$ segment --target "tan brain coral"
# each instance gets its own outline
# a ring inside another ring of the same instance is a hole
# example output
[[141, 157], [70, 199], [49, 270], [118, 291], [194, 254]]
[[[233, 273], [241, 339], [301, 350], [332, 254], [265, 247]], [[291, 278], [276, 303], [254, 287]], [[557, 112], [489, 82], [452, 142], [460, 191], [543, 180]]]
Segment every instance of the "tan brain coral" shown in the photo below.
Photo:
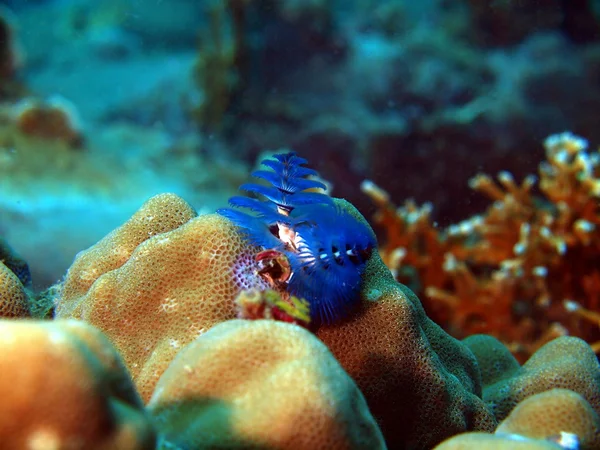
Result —
[[476, 357], [481, 375], [483, 387], [491, 386], [501, 381], [517, 375], [521, 371], [521, 366], [508, 348], [497, 339], [489, 335], [476, 334], [465, 338], [462, 342], [467, 345]]
[[28, 301], [28, 297], [24, 287], [18, 277], [5, 265], [0, 260], [0, 317], [25, 317], [29, 316]]
[[581, 395], [566, 389], [551, 389], [551, 390], [534, 395], [521, 402], [497, 428], [496, 434], [515, 434], [538, 439], [548, 439], [566, 432], [577, 436], [579, 441], [581, 450], [590, 450], [600, 448], [600, 421], [598, 415]]
[[477, 432], [479, 433], [466, 433], [455, 436], [435, 447], [435, 450], [564, 450], [564, 448], [555, 443], [536, 439], [529, 439], [518, 436], [503, 436], [492, 434]]
[[524, 365], [515, 369], [514, 364], [507, 362], [509, 358], [507, 349], [498, 341], [491, 337], [474, 337], [464, 340], [470, 347], [478, 340], [480, 348], [474, 351], [480, 359], [487, 347], [487, 357], [479, 360], [483, 373], [490, 373], [490, 366], [500, 368], [494, 377], [489, 378], [483, 389], [483, 398], [490, 406], [498, 420], [504, 420], [517, 405], [528, 397], [556, 388], [568, 389], [579, 394], [589, 403], [596, 413], [600, 415], [600, 366], [596, 356], [590, 346], [579, 338], [563, 336], [548, 343], [536, 351]]
[[152, 198], [123, 225], [112, 232], [91, 248], [79, 254], [70, 269], [63, 287], [63, 300], [58, 307], [61, 314], [65, 315], [79, 307], [84, 300], [80, 297], [88, 291], [93, 283], [102, 275], [120, 267], [127, 261], [138, 245], [155, 235], [170, 231], [180, 226], [196, 216], [194, 210], [183, 200], [173, 194], [163, 194]]
[[217, 325], [181, 351], [162, 377], [148, 406], [165, 437], [161, 448], [203, 449], [208, 448], [256, 448], [308, 450], [365, 449], [385, 449], [382, 435], [368, 409], [364, 398], [354, 383], [324, 345], [309, 332], [299, 326], [268, 320], [247, 321], [235, 320]]
[[[600, 366], [591, 347], [580, 339], [572, 337], [560, 337], [548, 343], [535, 352], [529, 360], [521, 367], [503, 344], [491, 336], [477, 335], [463, 340], [477, 357], [483, 376], [483, 397], [499, 420], [503, 420], [496, 430], [496, 436], [474, 433], [462, 434], [439, 445], [439, 450], [464, 449], [493, 449], [532, 448], [562, 448], [553, 442], [561, 437], [561, 432], [577, 436], [581, 450], [600, 448], [600, 432], [598, 414], [600, 407]], [[523, 439], [517, 447], [515, 439]]]
[[597, 414], [583, 397], [572, 391], [564, 389], [551, 389], [551, 390], [530, 396], [519, 404], [497, 428], [494, 435], [483, 433], [465, 433], [447, 440], [434, 449], [439, 450], [504, 450], [521, 449], [525, 450], [577, 448], [583, 450], [592, 450], [600, 448], [600, 422]]
[[320, 328], [317, 333], [356, 382], [363, 393], [373, 414], [381, 425], [389, 448], [429, 449], [447, 437], [469, 430], [481, 430], [492, 431], [496, 425], [495, 419], [480, 397], [481, 391], [480, 376], [474, 356], [464, 345], [447, 334], [427, 317], [419, 301], [411, 291], [396, 282], [377, 254], [373, 255], [367, 267], [362, 293], [363, 305], [356, 315], [341, 324]]
[[236, 317], [234, 299], [241, 289], [256, 287], [261, 281], [255, 277], [254, 247], [249, 246], [231, 223], [216, 214], [197, 217], [186, 203], [174, 195], [161, 195], [150, 200], [126, 223], [91, 248], [80, 254], [66, 276], [56, 316], [81, 318], [103, 330], [121, 353], [144, 400], [149, 400], [158, 379], [181, 348], [215, 324]]
[[2, 320], [0, 324], [0, 396], [2, 403], [0, 410], [0, 442], [3, 450], [40, 449], [96, 450], [133, 450], [154, 448], [154, 433], [138, 396], [118, 355], [104, 336], [91, 326], [75, 321], [46, 322]]

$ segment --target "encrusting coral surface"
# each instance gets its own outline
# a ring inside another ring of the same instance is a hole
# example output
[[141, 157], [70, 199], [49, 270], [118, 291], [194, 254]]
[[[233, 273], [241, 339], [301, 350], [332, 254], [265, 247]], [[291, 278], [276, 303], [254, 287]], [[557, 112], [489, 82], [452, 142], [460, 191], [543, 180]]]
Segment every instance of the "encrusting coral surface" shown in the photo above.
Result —
[[540, 449], [571, 449], [592, 450], [600, 447], [600, 421], [596, 412], [582, 396], [570, 390], [555, 388], [529, 397], [517, 405], [505, 420], [500, 423], [494, 434], [489, 434], [477, 432], [467, 433], [454, 437], [437, 446], [435, 450], [444, 450], [459, 449], [468, 450], [483, 449], [487, 450], [494, 449], [500, 450], [519, 449], [535, 450]]
[[2, 286], [2, 291], [0, 297], [0, 317], [25, 317], [29, 316], [28, 303], [28, 296], [23, 285], [17, 276], [4, 264], [0, 260], [0, 286]]
[[600, 448], [600, 420], [597, 413], [583, 397], [575, 392], [567, 389], [555, 388], [529, 397], [516, 406], [505, 420], [501, 422], [495, 432], [497, 434], [516, 434], [538, 439], [552, 439], [564, 433], [576, 435], [582, 450]]
[[[509, 419], [523, 401], [553, 391], [551, 401], [585, 414], [582, 423], [572, 419], [572, 415], [559, 416], [546, 430], [560, 429], [576, 437], [584, 448], [593, 448], [600, 404], [600, 367], [591, 347], [579, 338], [563, 337], [540, 347], [522, 367], [506, 346], [491, 336], [473, 336], [461, 343], [428, 318], [419, 300], [409, 289], [397, 282], [376, 251], [366, 260], [357, 306], [335, 323], [311, 323], [305, 303], [297, 299], [285, 307], [285, 299], [260, 275], [261, 267], [255, 257], [266, 249], [252, 245], [244, 234], [224, 217], [212, 214], [198, 216], [184, 200], [170, 193], [151, 198], [132, 218], [89, 249], [80, 253], [61, 285], [57, 286], [56, 317], [80, 319], [100, 329], [117, 349], [141, 398], [131, 403], [143, 415], [141, 401], [147, 403], [162, 448], [287, 448], [291, 449], [358, 448], [429, 449], [460, 433], [480, 432], [459, 438], [471, 442], [492, 442], [490, 448], [500, 448], [518, 436], [520, 448], [558, 448], [559, 440], [527, 431], [527, 415]], [[366, 226], [366, 221], [349, 202], [333, 199], [334, 204]], [[150, 442], [152, 432], [141, 417], [138, 443]], [[14, 327], [64, 327], [60, 321], [44, 325], [33, 322], [14, 322]], [[502, 420], [511, 424], [510, 434], [492, 434]], [[68, 330], [93, 330], [90, 326], [68, 321]], [[20, 334], [13, 345], [27, 347], [27, 338]], [[11, 289], [6, 282], [0, 292], [4, 298]], [[49, 379], [49, 386], [60, 385], [62, 379]], [[96, 340], [107, 340], [94, 330]]]
[[385, 449], [383, 437], [367, 406], [366, 401], [354, 382], [343, 369], [323, 343], [308, 331], [298, 326], [271, 320], [234, 320], [218, 324], [182, 350], [160, 379], [148, 407], [165, 436], [162, 449], [174, 445], [180, 448], [231, 448], [344, 449]]
[[[595, 411], [600, 415], [600, 367], [595, 354], [585, 342], [578, 338], [566, 336], [558, 338], [546, 344], [535, 352], [521, 368], [502, 344], [489, 336], [466, 338], [465, 343], [473, 350], [478, 359], [480, 370], [487, 374], [483, 388], [483, 398], [490, 407], [499, 421], [505, 419], [517, 405], [528, 397], [555, 388], [569, 389], [579, 394], [587, 400]], [[480, 340], [475, 350], [473, 340]], [[482, 353], [487, 353], [485, 360], [481, 358]]]
[[252, 255], [257, 250], [248, 244], [228, 221], [217, 215], [205, 215], [197, 217], [189, 205], [175, 195], [164, 194], [151, 199], [128, 221], [94, 246], [79, 255], [68, 273], [63, 286], [56, 314], [59, 318], [66, 317], [82, 319], [102, 329], [121, 353], [144, 400], [149, 399], [159, 378], [180, 349], [217, 323], [237, 317], [233, 299], [241, 290], [263, 285], [259, 279], [252, 276], [255, 265]]

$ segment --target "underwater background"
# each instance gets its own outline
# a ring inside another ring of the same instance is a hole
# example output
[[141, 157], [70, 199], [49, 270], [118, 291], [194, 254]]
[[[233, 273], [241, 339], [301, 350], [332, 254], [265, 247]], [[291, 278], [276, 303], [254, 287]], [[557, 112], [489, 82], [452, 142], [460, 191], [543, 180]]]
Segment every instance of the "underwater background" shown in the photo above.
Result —
[[[386, 190], [397, 204], [411, 197], [419, 203], [432, 202], [434, 221], [446, 226], [483, 211], [490, 201], [469, 189], [468, 180], [479, 172], [511, 171], [518, 180], [535, 171], [543, 156], [542, 139], [568, 129], [596, 143], [600, 137], [596, 119], [600, 97], [600, 51], [594, 2], [497, 2], [490, 6], [478, 1], [310, 1], [45, 1], [13, 0], [2, 7], [2, 91], [3, 109], [0, 231], [31, 265], [35, 287], [43, 288], [59, 279], [79, 250], [92, 244], [131, 214], [148, 196], [165, 191], [179, 193], [201, 211], [212, 211], [225, 204], [262, 152], [293, 148], [332, 183], [334, 195], [348, 199], [369, 216], [374, 208], [358, 186], [368, 178]], [[40, 108], [56, 107], [67, 114], [68, 125], [21, 124], [23, 134], [39, 138], [19, 145], [11, 134], [11, 115], [33, 103]]]
[[[78, 252], [88, 249], [129, 219], [150, 197], [169, 192], [183, 198], [200, 216], [224, 208], [265, 157], [294, 151], [315, 170], [329, 195], [351, 202], [376, 231], [380, 256], [396, 280], [409, 287], [419, 298], [428, 317], [457, 339], [480, 333], [498, 338], [521, 364], [556, 337], [577, 336], [600, 352], [600, 52], [600, 2], [593, 0], [420, 0], [0, 0], [0, 260], [20, 279], [31, 297], [53, 302]], [[413, 442], [405, 448], [424, 448]]]

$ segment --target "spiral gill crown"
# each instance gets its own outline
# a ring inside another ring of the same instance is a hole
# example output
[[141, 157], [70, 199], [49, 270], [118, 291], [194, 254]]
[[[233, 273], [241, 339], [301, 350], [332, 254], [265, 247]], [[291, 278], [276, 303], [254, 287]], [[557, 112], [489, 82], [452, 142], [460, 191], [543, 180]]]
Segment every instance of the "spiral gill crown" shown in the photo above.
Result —
[[[230, 219], [245, 232], [250, 240], [256, 245], [281, 252], [288, 259], [292, 275], [285, 282], [285, 288], [290, 295], [306, 299], [310, 303], [311, 319], [318, 322], [330, 323], [344, 316], [359, 299], [361, 280], [365, 265], [376, 243], [372, 232], [366, 224], [335, 203], [332, 198], [322, 193], [305, 191], [313, 189], [324, 189], [325, 185], [319, 181], [307, 178], [318, 174], [305, 166], [306, 160], [291, 152], [275, 155], [273, 159], [267, 159], [261, 163], [271, 170], [256, 170], [252, 175], [268, 182], [270, 186], [251, 183], [241, 185], [240, 190], [261, 196], [264, 200], [234, 195], [230, 200], [230, 205], [237, 209], [222, 209], [217, 212]], [[236, 208], [247, 209], [250, 213], [240, 211]]]

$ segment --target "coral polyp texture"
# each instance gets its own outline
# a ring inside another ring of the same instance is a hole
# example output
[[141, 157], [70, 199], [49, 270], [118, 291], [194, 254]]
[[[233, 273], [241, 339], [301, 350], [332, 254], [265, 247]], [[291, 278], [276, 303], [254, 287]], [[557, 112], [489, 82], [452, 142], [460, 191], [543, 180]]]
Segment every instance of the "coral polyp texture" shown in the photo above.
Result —
[[570, 440], [576, 440], [582, 450], [590, 450], [600, 448], [600, 420], [597, 413], [582, 396], [570, 390], [556, 388], [529, 397], [518, 404], [505, 420], [501, 422], [495, 432], [497, 434], [526, 436], [531, 438], [557, 441], [564, 434], [575, 436]]
[[2, 346], [0, 357], [0, 394], [2, 401], [0, 412], [0, 438], [2, 448], [7, 450], [28, 449], [118, 450], [149, 450], [154, 448], [155, 436], [150, 420], [118, 354], [106, 338], [95, 327], [76, 321], [57, 321], [51, 322], [0, 320], [0, 339]]
[[17, 275], [10, 270], [7, 266], [0, 261], [0, 317], [25, 317], [29, 316], [28, 299], [28, 295], [23, 285]]
[[311, 450], [324, 449], [386, 449], [383, 437], [367, 406], [366, 401], [354, 382], [335, 359], [325, 345], [309, 332], [297, 326], [270, 320], [234, 320], [219, 324], [181, 350], [160, 380], [148, 407], [163, 435], [160, 449], [179, 448], [194, 449], [209, 448], [246, 449], [250, 448]]
[[521, 448], [526, 450], [545, 449], [566, 450], [564, 449], [591, 450], [600, 448], [600, 420], [597, 414], [583, 397], [569, 389], [552, 389], [548, 391], [533, 395], [522, 401], [498, 427], [493, 434], [477, 433], [466, 433], [452, 438], [437, 446], [436, 450], [462, 449], [466, 450], [487, 449], [508, 450]]
[[26, 288], [30, 288], [32, 283], [30, 270], [28, 264], [18, 255], [15, 252], [9, 244], [0, 236], [0, 261], [18, 277], [20, 281]]
[[579, 447], [568, 447], [562, 446], [554, 442], [544, 440], [527, 438], [519, 435], [500, 435], [484, 433], [466, 433], [454, 437], [435, 447], [435, 450], [555, 450], [576, 449]]
[[377, 253], [373, 253], [365, 273], [365, 284], [361, 293], [361, 309], [351, 320], [335, 326], [318, 328], [317, 335], [329, 348], [361, 389], [386, 438], [389, 448], [429, 449], [445, 438], [467, 430], [479, 430], [492, 431], [496, 425], [496, 419], [481, 398], [481, 379], [475, 357], [465, 345], [448, 335], [427, 317], [419, 301], [411, 291], [395, 281]]
[[[478, 175], [470, 181], [471, 188], [487, 196], [494, 202], [485, 213], [444, 229], [435, 226], [430, 216], [431, 205], [419, 206], [410, 201], [397, 210], [386, 194], [371, 183], [363, 183], [363, 189], [380, 208], [374, 220], [384, 228], [386, 236], [381, 251], [384, 260], [400, 281], [409, 285], [419, 293], [429, 314], [452, 334], [460, 338], [475, 333], [491, 334], [503, 341], [523, 361], [543, 344], [558, 336], [569, 334], [584, 338], [596, 349], [600, 349], [600, 316], [596, 312], [600, 307], [600, 270], [597, 263], [600, 252], [600, 153], [588, 151], [586, 141], [569, 133], [549, 137], [545, 142], [546, 160], [538, 166], [539, 184], [533, 176], [526, 177], [520, 184], [507, 172], [500, 172], [496, 181], [487, 175]], [[537, 188], [542, 195], [534, 194]]]
[[264, 202], [257, 199], [237, 196], [229, 199], [232, 207], [249, 209], [253, 215], [234, 209], [222, 209], [218, 211], [242, 229], [252, 243], [274, 252], [283, 254], [289, 264], [289, 273], [274, 286], [291, 295], [307, 300], [310, 305], [311, 318], [318, 323], [331, 323], [347, 315], [358, 302], [361, 279], [365, 264], [376, 244], [372, 230], [323, 193], [306, 191], [326, 188], [325, 184], [307, 177], [318, 175], [314, 170], [304, 167], [307, 161], [292, 152], [274, 155], [273, 159], [266, 159], [261, 163], [271, 170], [256, 170], [252, 175], [268, 182], [271, 186], [250, 183], [242, 185], [240, 189], [264, 197]]
[[472, 336], [463, 341], [473, 352], [478, 359], [480, 370], [484, 374], [483, 399], [490, 407], [498, 420], [504, 420], [517, 405], [528, 397], [555, 388], [569, 389], [581, 395], [599, 415], [600, 413], [600, 366], [594, 352], [585, 342], [578, 338], [566, 336], [558, 338], [546, 344], [536, 351], [523, 366], [519, 366], [507, 350], [500, 342], [489, 336]]
[[66, 276], [57, 305], [56, 316], [82, 319], [102, 329], [119, 350], [144, 400], [148, 401], [158, 379], [178, 350], [215, 324], [236, 317], [234, 299], [241, 290], [267, 285], [254, 275], [255, 263], [253, 256], [258, 250], [249, 244], [230, 222], [218, 215], [197, 216], [189, 205], [175, 195], [163, 194], [151, 199], [129, 220], [91, 248], [79, 254]]
[[[600, 436], [600, 423], [598, 419], [600, 411], [600, 365], [592, 349], [583, 340], [572, 337], [560, 337], [539, 348], [524, 365], [520, 366], [505, 346], [492, 336], [474, 335], [463, 341], [475, 354], [482, 374], [483, 398], [501, 424], [495, 429], [495, 436], [478, 433], [466, 434], [451, 439], [439, 446], [440, 450], [460, 448], [468, 449], [485, 448], [507, 449], [516, 448], [529, 448], [523, 443], [527, 443], [533, 448], [568, 448], [593, 449], [598, 448]], [[567, 442], [577, 442], [577, 446], [567, 446]]]

